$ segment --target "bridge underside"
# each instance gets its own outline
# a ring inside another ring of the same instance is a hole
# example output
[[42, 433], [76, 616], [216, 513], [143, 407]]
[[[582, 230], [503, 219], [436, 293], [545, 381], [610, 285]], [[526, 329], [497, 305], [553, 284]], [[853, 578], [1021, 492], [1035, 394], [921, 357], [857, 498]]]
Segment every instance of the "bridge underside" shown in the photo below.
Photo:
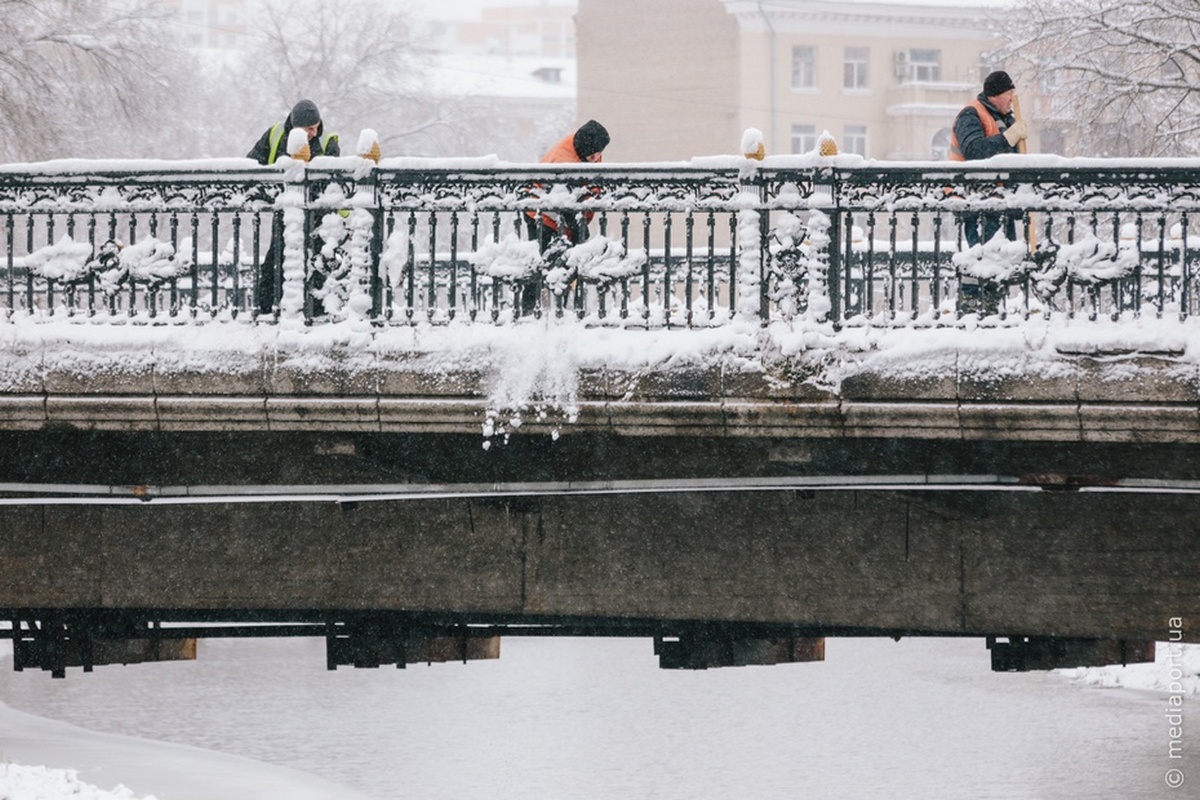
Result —
[[[940, 635], [1135, 641], [1167, 640], [1175, 620], [1200, 619], [1200, 550], [1194, 543], [1200, 496], [1186, 489], [1200, 460], [1190, 446], [1023, 445], [1019, 443], [625, 440], [614, 437], [529, 437], [484, 452], [478, 439], [249, 434], [157, 436], [58, 432], [6, 436], [4, 496], [0, 498], [0, 608], [14, 638], [47, 624], [134, 636], [253, 634], [252, 628], [211, 630], [212, 623], [275, 623], [272, 632], [350, 640], [349, 649], [329, 663], [404, 662], [393, 653], [356, 650], [354, 630], [397, 640], [420, 660], [457, 635], [474, 640], [502, 634], [645, 635], [667, 640], [810, 641], [828, 635]], [[1157, 481], [1176, 490], [1144, 491], [1129, 487]]]

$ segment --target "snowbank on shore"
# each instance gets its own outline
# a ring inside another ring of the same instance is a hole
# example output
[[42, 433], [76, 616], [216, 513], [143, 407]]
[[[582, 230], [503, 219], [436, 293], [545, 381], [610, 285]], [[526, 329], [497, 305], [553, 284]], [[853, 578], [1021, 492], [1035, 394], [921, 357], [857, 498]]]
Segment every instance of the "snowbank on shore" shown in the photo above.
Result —
[[368, 800], [366, 795], [303, 772], [198, 748], [90, 731], [75, 726], [26, 714], [0, 704], [0, 800], [232, 800]]

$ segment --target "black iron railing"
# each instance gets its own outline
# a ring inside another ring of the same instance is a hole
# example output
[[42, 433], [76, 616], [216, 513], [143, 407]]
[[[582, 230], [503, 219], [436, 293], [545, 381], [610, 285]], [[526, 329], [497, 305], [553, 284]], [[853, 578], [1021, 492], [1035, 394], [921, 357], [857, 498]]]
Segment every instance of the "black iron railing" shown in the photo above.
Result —
[[[460, 168], [429, 161], [414, 168], [382, 168], [348, 158], [289, 168], [228, 168], [229, 162], [127, 163], [128, 169], [47, 164], [0, 169], [0, 305], [8, 318], [69, 316], [106, 321], [288, 320], [297, 322], [356, 321], [378, 325], [467, 322], [496, 324], [550, 314], [602, 325], [705, 327], [746, 320], [848, 325], [954, 324], [967, 315], [1015, 320], [1033, 316], [1188, 316], [1195, 313], [1200, 170], [1164, 161], [1110, 162], [1060, 160], [1029, 169], [1016, 156], [973, 165], [873, 164], [854, 158], [800, 157], [770, 167], [726, 157], [707, 165]], [[538, 233], [542, 216], [588, 233], [574, 241]], [[982, 225], [1000, 234], [972, 247], [971, 231]]]

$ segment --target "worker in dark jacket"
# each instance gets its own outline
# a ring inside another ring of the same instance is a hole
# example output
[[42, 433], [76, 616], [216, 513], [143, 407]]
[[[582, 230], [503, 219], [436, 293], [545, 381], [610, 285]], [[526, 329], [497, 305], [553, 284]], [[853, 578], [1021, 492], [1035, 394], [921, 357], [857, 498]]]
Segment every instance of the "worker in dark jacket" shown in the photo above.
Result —
[[[299, 157], [304, 160], [321, 155], [340, 156], [340, 148], [337, 133], [326, 134], [320, 113], [315, 103], [308, 99], [297, 102], [283, 123], [276, 124], [264, 132], [247, 155], [264, 165], [274, 164], [280, 155], [287, 155], [287, 141], [293, 128], [304, 129], [308, 137], [308, 153]], [[256, 283], [255, 299], [259, 313], [264, 314], [272, 313], [281, 295], [282, 283], [282, 220], [276, 215], [272, 227], [271, 242], [260, 268]], [[314, 274], [310, 279], [314, 283], [323, 279], [323, 275]]]
[[310, 158], [321, 155], [340, 156], [339, 136], [335, 133], [326, 134], [321, 116], [315, 103], [309, 100], [300, 100], [293, 108], [284, 122], [278, 123], [267, 130], [256, 143], [247, 156], [265, 165], [274, 164], [279, 155], [285, 155], [288, 137], [293, 128], [303, 128], [308, 133]]
[[[995, 71], [986, 76], [981, 93], [958, 113], [952, 128], [949, 160], [962, 162], [986, 159], [999, 154], [1020, 152], [1021, 144], [1029, 136], [1026, 122], [1014, 117], [1015, 85], [1006, 71]], [[1003, 227], [1006, 239], [1016, 240], [1016, 217], [1012, 214], [996, 212], [968, 213], [961, 214], [964, 237], [969, 247], [988, 241]], [[978, 277], [963, 276], [960, 283], [960, 297], [964, 300], [963, 309], [967, 311], [977, 310], [993, 314], [999, 303], [999, 289], [992, 285], [981, 286]]]
[[[970, 161], [986, 159], [998, 154], [1019, 152], [1020, 143], [1028, 137], [1028, 129], [1024, 120], [1016, 120], [1013, 114], [1015, 87], [1009, 75], [1003, 71], [989, 73], [985, 80], [982, 93], [958, 113], [952, 130], [949, 158], [954, 161]], [[978, 228], [979, 215], [969, 214], [963, 217], [965, 229], [964, 234], [969, 246], [988, 240], [1000, 229], [1000, 214], [983, 214], [983, 237]], [[1010, 217], [1006, 225], [1006, 237], [1015, 240], [1015, 225]]]

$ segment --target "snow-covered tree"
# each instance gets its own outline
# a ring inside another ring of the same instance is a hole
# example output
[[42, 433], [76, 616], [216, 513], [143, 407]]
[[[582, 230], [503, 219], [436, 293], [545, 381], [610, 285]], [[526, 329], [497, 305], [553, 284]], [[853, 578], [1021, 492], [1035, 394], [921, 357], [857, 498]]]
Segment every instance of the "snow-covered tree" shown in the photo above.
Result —
[[54, 158], [169, 155], [184, 157], [187, 144], [183, 138], [164, 135], [163, 128], [170, 125], [174, 99], [171, 87], [191, 64], [175, 43], [170, 14], [154, 0], [113, 0], [104, 3], [85, 0], [0, 0], [0, 160], [41, 160]]
[[[278, 0], [260, 4], [250, 18], [251, 44], [237, 68], [239, 91], [247, 87], [243, 76], [252, 76], [250, 91], [258, 93], [266, 107], [285, 114], [299, 98], [311, 98], [321, 110], [328, 127], [349, 138], [365, 127], [377, 130], [383, 155], [438, 155], [468, 152], [462, 111], [451, 102], [430, 95], [428, 75], [433, 55], [426, 38], [407, 4], [384, 0], [348, 0], [332, 5], [324, 0]], [[255, 136], [276, 120], [257, 118]]]
[[495, 154], [512, 159], [534, 159], [542, 153], [531, 142], [557, 141], [574, 121], [572, 109], [547, 122], [554, 130], [533, 136], [505, 119], [504, 111], [483, 98], [451, 95], [437, 91], [431, 78], [437, 60], [427, 25], [413, 12], [412, 3], [399, 0], [342, 0], [334, 5], [325, 0], [261, 0], [247, 4], [247, 45], [243, 54], [222, 66], [211, 82], [227, 89], [214, 100], [236, 129], [235, 138], [217, 154], [243, 155], [263, 130], [281, 119], [298, 99], [309, 98], [318, 104], [328, 129], [341, 133], [344, 153], [362, 128], [377, 130], [383, 156], [453, 156]]
[[1200, 154], [1200, 3], [1195, 0], [1021, 0], [1016, 8], [1006, 11], [1004, 31], [1009, 40], [1007, 53], [1031, 64], [1044, 92], [1055, 102], [1055, 116], [1073, 121], [1075, 146], [1068, 155], [1135, 156], [1178, 156]]

